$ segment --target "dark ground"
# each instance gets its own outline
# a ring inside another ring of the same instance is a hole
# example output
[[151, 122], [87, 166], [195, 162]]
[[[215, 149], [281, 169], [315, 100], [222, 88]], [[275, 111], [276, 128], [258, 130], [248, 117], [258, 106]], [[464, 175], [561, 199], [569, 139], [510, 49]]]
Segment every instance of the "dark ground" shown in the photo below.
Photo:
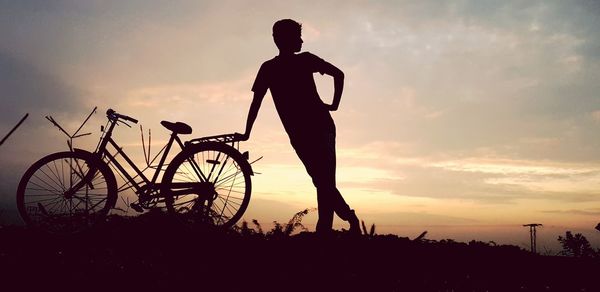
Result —
[[393, 235], [379, 235], [356, 238], [340, 232], [327, 239], [317, 237], [312, 233], [302, 233], [294, 236], [260, 234], [251, 230], [226, 232], [207, 228], [188, 229], [151, 216], [141, 216], [133, 219], [114, 217], [108, 222], [87, 232], [73, 235], [52, 235], [21, 227], [4, 227], [0, 229], [0, 276], [4, 287], [17, 287], [28, 290], [35, 287], [69, 290], [121, 290], [130, 288], [174, 291], [184, 287], [196, 291], [600, 291], [600, 259], [532, 255], [516, 246], [495, 246], [481, 242], [459, 243], [451, 240], [439, 241], [413, 241]]

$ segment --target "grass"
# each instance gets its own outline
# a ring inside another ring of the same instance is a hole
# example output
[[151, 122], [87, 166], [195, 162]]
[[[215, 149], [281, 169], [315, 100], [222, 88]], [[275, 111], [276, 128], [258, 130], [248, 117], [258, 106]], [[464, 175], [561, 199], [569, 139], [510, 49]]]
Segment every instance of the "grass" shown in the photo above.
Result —
[[416, 240], [398, 236], [375, 234], [375, 224], [369, 230], [363, 222], [365, 236], [353, 237], [342, 230], [325, 239], [303, 229], [300, 219], [311, 210], [304, 210], [286, 224], [276, 224], [274, 229], [265, 232], [259, 222], [245, 223], [233, 230], [225, 231], [207, 226], [185, 227], [169, 220], [162, 213], [149, 213], [136, 217], [111, 216], [107, 222], [87, 232], [70, 235], [52, 235], [21, 227], [5, 227], [0, 229], [0, 274], [4, 287], [76, 288], [135, 289], [175, 289], [181, 287], [192, 287], [197, 291], [600, 291], [597, 279], [600, 263], [598, 259], [535, 255], [515, 246], [474, 241], [463, 243], [448, 239], [438, 241], [425, 239], [425, 233]]

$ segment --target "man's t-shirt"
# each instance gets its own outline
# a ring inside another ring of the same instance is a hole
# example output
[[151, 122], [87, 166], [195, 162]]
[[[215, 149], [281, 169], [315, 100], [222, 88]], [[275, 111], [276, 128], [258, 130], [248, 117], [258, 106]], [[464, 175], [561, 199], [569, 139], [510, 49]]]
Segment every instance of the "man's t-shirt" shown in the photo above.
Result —
[[270, 89], [276, 108], [284, 127], [290, 138], [299, 137], [309, 137], [319, 133], [335, 133], [335, 126], [328, 110], [318, 94], [313, 76], [316, 71], [323, 74], [326, 62], [322, 59], [308, 52], [298, 54], [289, 56], [277, 56], [263, 63], [256, 77], [252, 90], [256, 93], [266, 93], [267, 89]]

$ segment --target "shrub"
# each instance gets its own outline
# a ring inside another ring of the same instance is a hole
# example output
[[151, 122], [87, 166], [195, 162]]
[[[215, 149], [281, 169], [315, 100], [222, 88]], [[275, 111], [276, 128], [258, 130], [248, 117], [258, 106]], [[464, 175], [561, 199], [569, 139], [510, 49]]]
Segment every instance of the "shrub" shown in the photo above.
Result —
[[562, 251], [559, 253], [566, 256], [579, 257], [594, 257], [598, 256], [598, 252], [593, 249], [590, 244], [586, 237], [579, 233], [573, 235], [571, 231], [566, 231], [565, 237], [559, 236], [558, 240], [562, 246]]

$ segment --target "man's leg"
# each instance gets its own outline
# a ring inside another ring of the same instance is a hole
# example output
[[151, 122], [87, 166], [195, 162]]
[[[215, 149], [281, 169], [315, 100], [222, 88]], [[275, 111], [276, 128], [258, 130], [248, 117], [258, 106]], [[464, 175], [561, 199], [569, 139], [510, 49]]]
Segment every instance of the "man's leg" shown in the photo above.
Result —
[[334, 213], [344, 221], [350, 221], [354, 215], [348, 204], [345, 201], [337, 188], [325, 187], [317, 187], [317, 195], [319, 215], [319, 220], [317, 224], [317, 230], [322, 229], [331, 229], [332, 227]]
[[321, 135], [314, 137], [307, 137], [291, 139], [292, 144], [298, 156], [304, 165], [308, 173], [311, 177], [313, 183], [317, 190], [317, 194], [318, 212], [319, 216], [316, 229], [320, 233], [328, 233], [332, 231], [333, 218], [336, 205], [335, 201], [332, 196], [332, 187], [335, 183], [334, 172], [331, 176], [331, 169], [335, 170], [335, 166], [331, 167], [331, 157], [328, 153], [327, 141], [325, 135]]
[[[336, 181], [335, 177], [336, 169], [335, 133], [322, 135], [319, 139], [314, 139], [292, 142], [293, 145], [298, 155], [312, 179], [313, 183], [317, 189], [317, 197], [319, 213], [319, 219], [317, 225], [317, 232], [329, 232], [332, 228], [334, 211], [341, 219], [351, 223], [351, 230], [356, 229], [360, 230], [356, 216], [345, 201], [336, 186]], [[309, 141], [309, 143], [301, 143], [305, 141]]]
[[335, 133], [331, 133], [326, 136], [326, 140], [324, 142], [325, 151], [323, 153], [325, 157], [324, 159], [325, 163], [322, 167], [323, 172], [323, 180], [327, 192], [327, 196], [331, 201], [332, 206], [336, 214], [344, 221], [348, 221], [351, 216], [351, 210], [336, 186], [336, 160], [335, 137], [336, 137]]
[[321, 188], [317, 188], [318, 216], [319, 214], [316, 229], [317, 233], [329, 233], [332, 229], [333, 220], [334, 212], [334, 207], [333, 203], [329, 197], [328, 191]]
[[350, 223], [350, 232], [356, 234], [361, 234], [359, 221], [355, 213], [346, 202], [336, 186], [336, 160], [335, 137], [335, 132], [328, 136], [328, 138], [326, 142], [327, 148], [326, 152], [328, 157], [328, 164], [325, 168], [328, 172], [326, 176], [328, 184], [331, 186], [329, 197], [332, 201], [335, 212], [341, 219]]

